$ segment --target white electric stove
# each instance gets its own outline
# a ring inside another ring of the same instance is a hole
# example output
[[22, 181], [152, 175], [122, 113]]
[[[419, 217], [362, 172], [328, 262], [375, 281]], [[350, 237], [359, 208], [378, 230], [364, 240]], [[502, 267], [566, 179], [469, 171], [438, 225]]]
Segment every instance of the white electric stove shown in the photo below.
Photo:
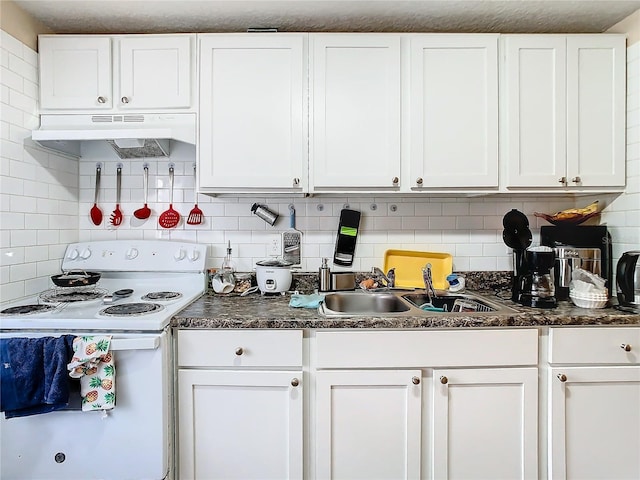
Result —
[[0, 306], [0, 341], [13, 337], [55, 337], [65, 334], [80, 336], [109, 335], [115, 364], [116, 404], [114, 410], [82, 412], [79, 398], [70, 397], [69, 408], [44, 414], [12, 418], [0, 418], [0, 479], [42, 478], [52, 479], [102, 479], [125, 480], [174, 478], [173, 457], [174, 417], [172, 400], [173, 372], [170, 321], [174, 315], [206, 291], [206, 245], [183, 242], [138, 240], [117, 240], [75, 243], [68, 246], [62, 264], [62, 272], [76, 271], [101, 273], [96, 285], [57, 287], [51, 282], [51, 288], [32, 297]]
[[[141, 331], [161, 331], [168, 325], [172, 316], [204, 293], [206, 286], [206, 245], [164, 241], [137, 240], [81, 242], [68, 245], [62, 264], [62, 271], [98, 272], [102, 275], [96, 285], [65, 287], [58, 287], [51, 283], [51, 288], [33, 297], [3, 305], [0, 309], [0, 330], [44, 329], [49, 330]], [[113, 294], [118, 292], [131, 293], [128, 297]]]

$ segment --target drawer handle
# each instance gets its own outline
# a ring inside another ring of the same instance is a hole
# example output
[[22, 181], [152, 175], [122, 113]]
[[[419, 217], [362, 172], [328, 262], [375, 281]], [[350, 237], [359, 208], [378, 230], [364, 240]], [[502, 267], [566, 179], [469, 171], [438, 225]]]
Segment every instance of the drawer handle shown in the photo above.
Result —
[[445, 376], [441, 376], [440, 379], [441, 384], [446, 385], [448, 382], [448, 378]]
[[297, 387], [299, 384], [299, 379], [294, 377], [291, 381], [291, 384], [293, 387]]
[[125, 96], [124, 95], [121, 99], [121, 102], [124, 104], [128, 104], [129, 102], [129, 98]]
[[421, 380], [418, 376], [413, 376], [412, 379], [412, 383], [415, 385], [419, 385]]
[[563, 383], [567, 381], [567, 376], [564, 374], [558, 374], [557, 377], [560, 381], [561, 382]]
[[243, 355], [244, 351], [242, 347], [237, 347], [235, 351], [235, 353], [238, 357], [239, 356]]
[[107, 100], [106, 99], [105, 97], [101, 96], [100, 95], [97, 99], [98, 103], [103, 104], [105, 104]]
[[630, 344], [621, 344], [620, 346], [625, 352], [629, 352], [633, 349], [632, 348]]

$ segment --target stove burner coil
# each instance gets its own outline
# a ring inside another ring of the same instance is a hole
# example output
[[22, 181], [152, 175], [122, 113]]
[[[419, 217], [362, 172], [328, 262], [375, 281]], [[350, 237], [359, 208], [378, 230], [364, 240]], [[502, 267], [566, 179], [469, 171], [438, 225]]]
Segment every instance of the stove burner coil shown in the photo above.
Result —
[[157, 312], [165, 308], [161, 305], [153, 303], [124, 303], [126, 304], [112, 305], [100, 311], [98, 315], [107, 316], [138, 316], [150, 314]]
[[24, 305], [16, 306], [4, 309], [0, 313], [2, 315], [27, 315], [46, 312], [57, 309], [55, 305], [39, 304], [30, 304]]
[[151, 292], [143, 296], [141, 300], [172, 300], [177, 299], [182, 297], [182, 294], [178, 292], [164, 291], [158, 292]]
[[43, 302], [50, 303], [68, 303], [88, 301], [100, 299], [107, 294], [107, 290], [101, 288], [91, 287], [63, 287], [50, 289], [40, 293], [39, 297]]

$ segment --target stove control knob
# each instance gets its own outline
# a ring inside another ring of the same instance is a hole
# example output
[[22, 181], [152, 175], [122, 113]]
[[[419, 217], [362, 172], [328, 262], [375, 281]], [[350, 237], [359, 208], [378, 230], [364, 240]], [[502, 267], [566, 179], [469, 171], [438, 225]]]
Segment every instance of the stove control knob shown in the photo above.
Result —
[[71, 260], [74, 260], [78, 258], [79, 254], [78, 250], [75, 248], [71, 250], [68, 255], [67, 258]]
[[174, 255], [175, 260], [178, 261], [182, 260], [185, 258], [186, 254], [185, 250], [182, 248], [180, 248]]
[[126, 252], [126, 257], [128, 260], [132, 260], [136, 258], [138, 256], [139, 252], [136, 248], [132, 247]]
[[189, 261], [194, 262], [192, 261], [196, 261], [199, 257], [199, 252], [195, 249], [193, 249], [191, 253], [189, 255]]
[[86, 260], [87, 259], [91, 256], [92, 253], [90, 249], [89, 248], [85, 248], [80, 254], [80, 256], [81, 258]]

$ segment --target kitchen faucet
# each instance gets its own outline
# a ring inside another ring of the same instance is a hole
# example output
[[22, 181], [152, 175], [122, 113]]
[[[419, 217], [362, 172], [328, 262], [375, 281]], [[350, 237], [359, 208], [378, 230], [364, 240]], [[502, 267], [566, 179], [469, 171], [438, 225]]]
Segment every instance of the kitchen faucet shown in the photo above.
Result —
[[425, 287], [425, 291], [429, 299], [429, 304], [431, 304], [433, 298], [437, 298], [436, 292], [433, 286], [432, 274], [431, 270], [432, 266], [431, 263], [427, 263], [425, 267], [422, 269], [423, 275], [423, 279]]
[[382, 280], [385, 284], [385, 288], [389, 289], [395, 287], [395, 269], [393, 268], [390, 269], [386, 275], [382, 270], [377, 267], [372, 267], [372, 273], [378, 280]]

